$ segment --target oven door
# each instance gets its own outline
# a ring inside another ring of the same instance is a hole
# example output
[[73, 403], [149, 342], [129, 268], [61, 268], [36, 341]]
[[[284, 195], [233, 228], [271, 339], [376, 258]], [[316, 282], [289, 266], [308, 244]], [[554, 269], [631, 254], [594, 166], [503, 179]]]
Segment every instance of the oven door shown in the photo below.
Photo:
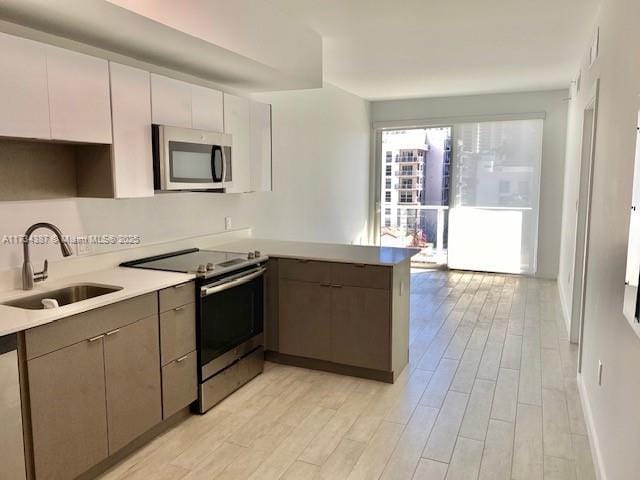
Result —
[[200, 370], [200, 382], [204, 381], [257, 347], [263, 345], [264, 295], [264, 274], [267, 268], [260, 266], [209, 284], [203, 285], [200, 290], [200, 297], [198, 321], [198, 354]]
[[231, 136], [220, 133], [166, 126], [154, 125], [154, 167], [159, 170], [159, 190], [206, 190], [221, 189], [230, 186], [232, 178]]

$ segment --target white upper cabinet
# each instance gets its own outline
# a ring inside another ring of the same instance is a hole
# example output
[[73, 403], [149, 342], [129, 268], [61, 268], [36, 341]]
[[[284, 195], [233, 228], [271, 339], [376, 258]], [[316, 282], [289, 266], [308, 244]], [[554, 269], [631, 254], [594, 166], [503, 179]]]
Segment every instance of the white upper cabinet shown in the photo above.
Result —
[[191, 85], [185, 82], [166, 77], [159, 75], [151, 74], [152, 116], [153, 124], [167, 125], [188, 128], [192, 128], [192, 102]]
[[272, 145], [271, 116], [271, 105], [252, 101], [250, 114], [251, 142], [251, 150], [250, 154], [251, 162], [251, 191], [258, 192], [272, 191]]
[[223, 96], [222, 92], [215, 90], [195, 85], [191, 85], [192, 99], [192, 128], [217, 132], [224, 132], [223, 115]]
[[0, 33], [0, 136], [21, 137], [45, 139], [50, 138], [49, 107], [48, 101], [46, 63], [46, 50], [43, 44]]
[[152, 112], [153, 123], [158, 124], [220, 132], [223, 132], [223, 99], [222, 92], [159, 75], [151, 74]]
[[250, 101], [248, 99], [224, 93], [224, 121], [225, 133], [232, 134], [232, 185], [225, 189], [225, 193], [243, 193], [251, 191], [251, 161], [250, 156], [251, 146], [251, 127], [250, 123], [251, 111]]
[[47, 45], [46, 49], [51, 135], [53, 139], [107, 144], [112, 142], [108, 62], [102, 59]]
[[151, 135], [151, 107], [150, 76], [148, 72], [135, 68], [110, 62], [111, 95], [113, 134], [113, 146], [112, 150], [113, 160], [114, 189], [116, 198], [123, 198], [153, 196], [154, 191]]

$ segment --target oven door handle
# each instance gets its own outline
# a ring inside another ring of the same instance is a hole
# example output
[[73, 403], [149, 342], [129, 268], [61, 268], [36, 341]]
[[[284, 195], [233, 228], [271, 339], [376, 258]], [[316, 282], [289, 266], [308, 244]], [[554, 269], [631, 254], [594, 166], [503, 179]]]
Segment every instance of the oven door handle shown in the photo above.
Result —
[[201, 287], [201, 297], [206, 297], [213, 294], [238, 286], [245, 284], [261, 276], [266, 272], [266, 268], [263, 267], [249, 274], [221, 284], [215, 286], [209, 287]]

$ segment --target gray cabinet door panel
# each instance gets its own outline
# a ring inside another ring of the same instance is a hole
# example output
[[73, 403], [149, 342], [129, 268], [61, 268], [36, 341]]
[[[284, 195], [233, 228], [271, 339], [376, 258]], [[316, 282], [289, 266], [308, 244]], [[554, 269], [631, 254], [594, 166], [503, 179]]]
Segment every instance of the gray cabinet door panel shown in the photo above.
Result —
[[158, 311], [157, 294], [153, 292], [122, 301], [55, 321], [26, 331], [25, 337], [27, 357], [29, 360], [112, 330], [126, 325], [151, 315], [155, 315]]
[[160, 314], [161, 356], [163, 366], [180, 357], [195, 350], [196, 348], [196, 322], [195, 303], [191, 303], [186, 305], [181, 306]]
[[280, 307], [279, 330], [279, 351], [285, 354], [330, 361], [331, 357], [330, 331], [331, 327], [331, 290], [328, 286], [285, 279], [280, 281], [279, 302]]
[[305, 259], [279, 259], [279, 268], [280, 278], [300, 281], [321, 283], [322, 282], [326, 283], [330, 282], [330, 263], [326, 262], [303, 260]]
[[197, 355], [195, 351], [185, 356], [170, 363], [162, 367], [163, 401], [163, 418], [165, 419], [187, 406], [197, 399], [197, 391], [198, 387], [197, 378]]
[[331, 263], [331, 283], [341, 285], [389, 290], [391, 287], [392, 267], [343, 263]]
[[195, 282], [191, 281], [170, 287], [159, 291], [158, 296], [160, 312], [165, 312], [177, 307], [194, 302], [195, 298]]
[[104, 349], [108, 422], [109, 453], [112, 454], [157, 424], [162, 420], [160, 362], [158, 320], [156, 316], [151, 316], [129, 325], [119, 330], [107, 333], [104, 339]]
[[106, 458], [108, 454], [103, 345], [103, 338], [92, 341], [83, 341], [32, 360], [28, 362], [28, 370], [35, 469], [36, 479], [41, 480], [53, 479], [57, 480], [72, 479]]
[[353, 287], [331, 288], [332, 307], [331, 324], [331, 341], [332, 361], [336, 363], [387, 371], [391, 371], [390, 358], [391, 329], [390, 310], [390, 295], [387, 290]]

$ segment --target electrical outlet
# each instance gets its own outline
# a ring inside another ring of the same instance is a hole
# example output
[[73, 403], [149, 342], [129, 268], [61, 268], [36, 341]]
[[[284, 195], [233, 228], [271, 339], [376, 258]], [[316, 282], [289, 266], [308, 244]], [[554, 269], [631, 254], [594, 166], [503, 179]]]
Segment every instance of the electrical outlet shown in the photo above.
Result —
[[227, 216], [226, 218], [225, 216], [225, 230], [231, 230], [232, 228], [232, 222], [231, 217]]
[[601, 386], [602, 384], [603, 366], [602, 362], [600, 359], [598, 362], [598, 370], [597, 375], [598, 385]]
[[89, 245], [86, 237], [77, 237], [75, 246], [76, 248], [76, 255], [80, 256], [89, 254]]

